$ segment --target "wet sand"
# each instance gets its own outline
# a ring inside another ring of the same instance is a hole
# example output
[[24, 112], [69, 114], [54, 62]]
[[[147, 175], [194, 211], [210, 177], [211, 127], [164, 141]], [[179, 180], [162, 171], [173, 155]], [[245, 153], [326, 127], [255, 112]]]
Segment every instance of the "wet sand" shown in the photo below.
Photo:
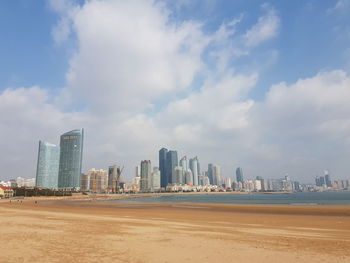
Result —
[[312, 207], [296, 206], [189, 204], [129, 204], [99, 203], [89, 200], [76, 202], [77, 197], [60, 200], [46, 199], [27, 199], [22, 202], [4, 200], [0, 201], [0, 215], [1, 251], [0, 262], [171, 262], [350, 262], [350, 206], [316, 206]]

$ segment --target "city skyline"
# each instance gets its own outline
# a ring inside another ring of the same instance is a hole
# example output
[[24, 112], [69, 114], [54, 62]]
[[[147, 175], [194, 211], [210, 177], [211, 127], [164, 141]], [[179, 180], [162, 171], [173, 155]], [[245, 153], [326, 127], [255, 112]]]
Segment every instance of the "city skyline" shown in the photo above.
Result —
[[[209, 163], [221, 165], [221, 176], [234, 176], [234, 169], [242, 167], [246, 175], [279, 178], [287, 174], [299, 181], [307, 182], [327, 168], [333, 177], [346, 179], [350, 171], [348, 160], [350, 153], [350, 92], [349, 39], [350, 11], [348, 0], [264, 1], [169, 1], [165, 0], [123, 1], [119, 0], [87, 1], [64, 0], [30, 1], [4, 1], [0, 3], [0, 31], [6, 36], [0, 45], [0, 142], [4, 150], [0, 158], [1, 173], [0, 179], [35, 176], [37, 159], [37, 142], [42, 139], [58, 145], [56, 134], [77, 127], [84, 127], [88, 132], [82, 170], [86, 171], [91, 167], [105, 168], [115, 163], [125, 165], [124, 175], [131, 178], [135, 164], [146, 158], [156, 163], [159, 149], [164, 145], [169, 149], [179, 149], [178, 156], [199, 157], [203, 168]], [[17, 137], [15, 145], [7, 138]]]

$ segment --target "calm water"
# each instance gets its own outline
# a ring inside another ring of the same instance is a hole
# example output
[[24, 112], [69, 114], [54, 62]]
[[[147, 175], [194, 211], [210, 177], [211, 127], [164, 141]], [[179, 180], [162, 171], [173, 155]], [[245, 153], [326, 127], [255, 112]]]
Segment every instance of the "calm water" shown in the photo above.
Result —
[[350, 205], [350, 192], [307, 192], [303, 193], [279, 194], [265, 194], [257, 193], [236, 195], [234, 194], [200, 194], [186, 195], [181, 193], [167, 196], [159, 196], [137, 198], [122, 200], [105, 201], [109, 202], [138, 203], [212, 203], [235, 204], [278, 204], [301, 205]]

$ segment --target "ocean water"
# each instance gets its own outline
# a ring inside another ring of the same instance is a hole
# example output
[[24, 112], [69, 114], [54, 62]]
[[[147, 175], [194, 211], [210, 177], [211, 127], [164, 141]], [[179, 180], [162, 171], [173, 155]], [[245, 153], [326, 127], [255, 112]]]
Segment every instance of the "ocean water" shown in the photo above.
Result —
[[254, 193], [244, 194], [194, 194], [188, 195], [180, 193], [176, 193], [173, 195], [158, 196], [134, 198], [122, 200], [104, 201], [107, 202], [130, 203], [210, 203], [233, 204], [277, 204], [300, 205], [350, 205], [350, 192], [297, 192], [299, 193], [273, 194]]

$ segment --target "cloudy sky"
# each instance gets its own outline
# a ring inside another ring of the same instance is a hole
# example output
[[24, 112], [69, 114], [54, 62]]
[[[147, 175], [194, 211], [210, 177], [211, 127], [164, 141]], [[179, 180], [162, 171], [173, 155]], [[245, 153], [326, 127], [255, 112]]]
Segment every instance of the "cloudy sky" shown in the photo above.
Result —
[[232, 177], [236, 166], [242, 166], [246, 177], [280, 178], [286, 174], [302, 182], [311, 182], [314, 176], [328, 169], [334, 178], [350, 178], [350, 0], [265, 1], [255, 0], [180, 0], [176, 1], [146, 0], [93, 0], [87, 1], [41, 0], [0, 1], [0, 179], [18, 177], [35, 177], [38, 145], [39, 139], [58, 144], [60, 134], [76, 128], [85, 127], [84, 171], [92, 167], [105, 169], [112, 164], [125, 165], [124, 176], [130, 180], [134, 175], [134, 167], [143, 159], [150, 159], [154, 165], [158, 165], [158, 150], [162, 147], [178, 150], [179, 157], [185, 155], [192, 157], [198, 155], [203, 171], [209, 162], [221, 165], [224, 177]]

